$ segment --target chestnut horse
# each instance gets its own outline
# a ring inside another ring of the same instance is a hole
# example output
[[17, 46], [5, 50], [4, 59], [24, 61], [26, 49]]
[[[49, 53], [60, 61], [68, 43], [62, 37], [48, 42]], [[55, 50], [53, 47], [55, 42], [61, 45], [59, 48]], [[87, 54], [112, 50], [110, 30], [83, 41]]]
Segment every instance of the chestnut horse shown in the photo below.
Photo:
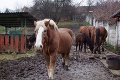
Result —
[[95, 52], [95, 55], [97, 50], [99, 54], [101, 54], [100, 49], [101, 44], [102, 46], [102, 51], [104, 51], [104, 47], [103, 47], [105, 40], [106, 42], [107, 35], [107, 31], [103, 26], [99, 26], [95, 28], [92, 32], [92, 37], [94, 41], [94, 54]]
[[69, 29], [61, 29], [59, 30], [56, 24], [53, 20], [47, 19], [43, 19], [45, 20], [37, 21], [38, 22], [34, 21], [34, 23], [36, 27], [35, 29], [36, 37], [35, 49], [38, 50], [42, 50], [47, 64], [47, 68], [48, 74], [49, 79], [53, 79], [53, 76], [55, 67], [56, 57], [58, 53], [62, 55], [63, 64], [65, 69], [68, 70], [69, 54], [70, 50], [72, 46], [73, 40], [71, 35], [70, 32], [73, 32]]
[[71, 36], [73, 39], [73, 31], [67, 28], [59, 28], [59, 30], [63, 30], [64, 32], [64, 30], [68, 32]]
[[86, 52], [86, 43], [89, 47], [89, 48], [93, 54], [94, 45], [90, 38], [84, 33], [78, 33], [76, 36], [76, 50], [77, 52], [77, 47], [79, 44], [79, 49], [81, 52], [84, 44], [84, 52]]
[[92, 32], [92, 30], [96, 27], [92, 26], [81, 26], [79, 30], [81, 32], [79, 33], [84, 33], [90, 38], [91, 38]]

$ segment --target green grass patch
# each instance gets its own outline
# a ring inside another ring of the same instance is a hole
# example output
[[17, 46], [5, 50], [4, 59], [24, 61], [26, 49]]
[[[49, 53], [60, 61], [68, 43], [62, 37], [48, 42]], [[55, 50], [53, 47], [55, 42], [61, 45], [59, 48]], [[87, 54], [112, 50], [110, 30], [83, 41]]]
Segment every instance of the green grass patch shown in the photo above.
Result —
[[60, 27], [69, 27], [75, 25], [79, 25], [79, 22], [76, 22], [70, 21], [68, 22], [59, 22], [58, 25]]
[[114, 46], [110, 45], [112, 44], [107, 44], [107, 48], [114, 50], [115, 50]]
[[17, 54], [13, 53], [13, 54], [4, 53], [0, 54], [0, 62], [3, 61], [11, 60], [15, 60], [20, 58], [27, 57], [35, 56], [36, 54], [36, 52], [30, 51], [24, 54]]
[[83, 21], [84, 22], [80, 22], [80, 25], [86, 26], [90, 26], [89, 22]]
[[120, 47], [117, 48], [110, 44], [106, 43], [107, 44], [106, 47], [107, 49], [119, 55], [120, 55]]

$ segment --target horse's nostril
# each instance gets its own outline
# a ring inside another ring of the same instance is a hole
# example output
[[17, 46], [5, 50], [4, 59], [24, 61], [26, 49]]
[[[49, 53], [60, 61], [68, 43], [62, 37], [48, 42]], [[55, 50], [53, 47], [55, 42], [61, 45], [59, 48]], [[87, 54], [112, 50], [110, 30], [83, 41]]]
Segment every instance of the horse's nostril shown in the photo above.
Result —
[[40, 48], [42, 48], [42, 45], [40, 45]]

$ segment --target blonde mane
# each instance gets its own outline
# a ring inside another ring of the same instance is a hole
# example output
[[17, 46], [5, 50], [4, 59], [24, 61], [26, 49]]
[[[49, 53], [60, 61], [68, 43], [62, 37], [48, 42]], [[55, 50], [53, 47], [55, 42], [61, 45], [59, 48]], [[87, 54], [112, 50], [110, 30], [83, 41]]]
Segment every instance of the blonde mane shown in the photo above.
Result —
[[35, 29], [35, 30], [39, 28], [40, 26], [45, 27], [46, 27], [45, 24], [45, 22], [50, 20], [49, 24], [54, 27], [55, 30], [58, 30], [58, 27], [55, 22], [51, 19], [45, 19], [43, 20], [37, 21], [37, 25]]

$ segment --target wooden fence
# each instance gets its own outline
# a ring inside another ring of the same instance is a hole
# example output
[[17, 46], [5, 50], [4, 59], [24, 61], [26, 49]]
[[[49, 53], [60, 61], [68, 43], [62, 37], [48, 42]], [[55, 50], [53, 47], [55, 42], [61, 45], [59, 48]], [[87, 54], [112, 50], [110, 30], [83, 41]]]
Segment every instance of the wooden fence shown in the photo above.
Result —
[[5, 52], [12, 53], [10, 52], [14, 53], [12, 52], [19, 53], [25, 53], [26, 51], [26, 37], [28, 36], [24, 35], [16, 35], [4, 34], [0, 34], [0, 52]]

